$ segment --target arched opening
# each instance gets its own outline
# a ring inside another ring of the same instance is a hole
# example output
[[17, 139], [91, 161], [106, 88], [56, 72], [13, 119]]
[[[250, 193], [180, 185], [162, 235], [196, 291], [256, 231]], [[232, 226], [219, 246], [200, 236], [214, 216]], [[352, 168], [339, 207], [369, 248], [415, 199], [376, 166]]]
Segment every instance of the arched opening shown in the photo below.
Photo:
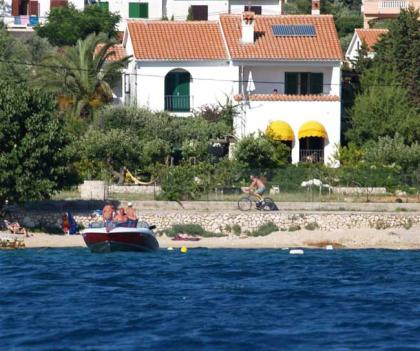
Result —
[[294, 134], [292, 129], [288, 123], [283, 121], [279, 120], [272, 122], [267, 126], [266, 131], [266, 135], [273, 140], [277, 142], [281, 143], [285, 145], [289, 148], [289, 154], [287, 159], [288, 163], [292, 163], [292, 158], [291, 154], [293, 145], [294, 138]]
[[165, 110], [173, 112], [190, 112], [190, 87], [191, 75], [188, 71], [181, 69], [176, 69], [169, 72], [165, 77]]
[[304, 124], [303, 124], [299, 131], [299, 139], [300, 153], [299, 162], [324, 163], [324, 152], [325, 142], [327, 138], [327, 134], [324, 127], [319, 123], [315, 121], [310, 121]]

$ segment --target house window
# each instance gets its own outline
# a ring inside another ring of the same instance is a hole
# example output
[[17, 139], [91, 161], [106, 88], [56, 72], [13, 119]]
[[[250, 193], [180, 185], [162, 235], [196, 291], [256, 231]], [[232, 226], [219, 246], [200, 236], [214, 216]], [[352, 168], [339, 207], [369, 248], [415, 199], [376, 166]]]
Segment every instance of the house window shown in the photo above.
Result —
[[68, 1], [66, 0], [51, 0], [50, 3], [50, 8], [64, 7], [68, 6]]
[[107, 1], [100, 1], [98, 4], [100, 8], [104, 10], [109, 11], [109, 2]]
[[244, 11], [251, 11], [255, 13], [257, 15], [261, 15], [262, 13], [262, 7], [260, 6], [248, 6], [248, 5], [244, 7]]
[[208, 6], [206, 5], [192, 5], [191, 8], [192, 20], [195, 21], [207, 21], [208, 19]]
[[136, 3], [130, 2], [129, 5], [129, 18], [147, 18], [149, 17], [148, 12], [149, 12], [148, 3]]
[[313, 73], [301, 72], [303, 73], [295, 72], [285, 72], [285, 94], [296, 95], [319, 94], [323, 94], [323, 73]]

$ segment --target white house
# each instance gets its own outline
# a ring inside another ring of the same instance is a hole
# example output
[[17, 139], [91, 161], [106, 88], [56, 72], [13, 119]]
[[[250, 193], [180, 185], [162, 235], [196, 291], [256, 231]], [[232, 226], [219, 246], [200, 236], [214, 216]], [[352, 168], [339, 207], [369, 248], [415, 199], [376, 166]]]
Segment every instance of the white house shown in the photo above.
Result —
[[366, 29], [356, 28], [351, 41], [346, 52], [345, 57], [350, 64], [358, 59], [359, 51], [362, 47], [362, 44], [365, 43], [367, 51], [367, 58], [373, 58], [375, 54], [374, 49], [374, 45], [379, 41], [380, 37], [388, 33], [388, 29]]
[[219, 21], [196, 22], [184, 21], [129, 21], [123, 43], [127, 54], [134, 56], [125, 73], [124, 79], [123, 100], [127, 103], [147, 107], [153, 110], [164, 110], [181, 115], [186, 115], [203, 105], [226, 101], [226, 96], [236, 100], [242, 107], [242, 112], [235, 122], [235, 131], [238, 138], [257, 132], [265, 132], [275, 139], [288, 143], [292, 148], [292, 162], [310, 161], [334, 164], [332, 157], [340, 142], [341, 70], [342, 52], [332, 16], [327, 15], [259, 16], [250, 11], [239, 15], [221, 15]]
[[144, 19], [159, 20], [163, 18], [178, 20], [186, 20], [191, 7], [192, 20], [217, 20], [220, 14], [231, 13], [241, 13], [246, 10], [251, 10], [258, 14], [271, 15], [277, 15], [282, 13], [282, 0], [255, 0], [251, 2], [248, 0], [110, 0], [106, 1], [100, 0], [4, 0], [4, 4], [3, 8], [0, 7], [0, 15], [9, 28], [15, 30], [30, 30], [34, 25], [45, 21], [51, 8], [61, 6], [66, 6], [72, 3], [77, 9], [82, 9], [88, 4], [96, 4], [107, 9], [112, 12], [118, 13], [121, 17], [120, 30], [125, 30], [126, 24], [128, 20]]

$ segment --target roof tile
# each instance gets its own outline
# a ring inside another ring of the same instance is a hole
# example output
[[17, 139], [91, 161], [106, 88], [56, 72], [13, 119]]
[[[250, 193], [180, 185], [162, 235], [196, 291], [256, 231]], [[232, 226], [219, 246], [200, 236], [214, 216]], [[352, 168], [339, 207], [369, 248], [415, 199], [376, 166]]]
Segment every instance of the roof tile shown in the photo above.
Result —
[[[318, 16], [308, 15], [266, 16], [255, 15], [255, 26], [256, 38], [254, 44], [241, 44], [241, 15], [222, 15], [220, 19], [232, 59], [263, 60], [271, 59], [274, 60], [342, 60], [342, 53], [338, 37], [332, 15], [322, 15]], [[271, 26], [277, 24], [314, 24], [316, 31], [316, 36], [291, 36], [277, 37], [273, 35]]]
[[128, 23], [128, 28], [133, 44], [135, 58], [141, 60], [224, 60], [228, 58], [227, 54], [224, 47], [221, 31], [217, 22], [207, 21], [132, 21]]
[[365, 29], [357, 28], [355, 30], [359, 38], [366, 43], [368, 47], [368, 51], [373, 52], [373, 47], [379, 40], [381, 38], [379, 37], [388, 33], [388, 29]]

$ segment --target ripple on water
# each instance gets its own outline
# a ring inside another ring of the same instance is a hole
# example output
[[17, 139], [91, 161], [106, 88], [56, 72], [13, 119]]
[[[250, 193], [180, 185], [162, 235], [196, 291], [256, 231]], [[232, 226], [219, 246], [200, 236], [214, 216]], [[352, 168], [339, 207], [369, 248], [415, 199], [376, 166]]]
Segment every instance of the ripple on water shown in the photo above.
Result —
[[320, 349], [336, 350], [375, 349], [420, 349], [420, 252], [375, 250], [345, 251], [306, 250], [303, 256], [290, 256], [286, 250], [218, 250], [192, 249], [186, 255], [162, 250], [153, 254], [121, 253], [95, 255], [84, 249], [0, 251], [0, 336], [1, 348], [19, 350], [122, 350], [152, 349], [189, 350], [271, 350], [288, 349], [297, 350]]

